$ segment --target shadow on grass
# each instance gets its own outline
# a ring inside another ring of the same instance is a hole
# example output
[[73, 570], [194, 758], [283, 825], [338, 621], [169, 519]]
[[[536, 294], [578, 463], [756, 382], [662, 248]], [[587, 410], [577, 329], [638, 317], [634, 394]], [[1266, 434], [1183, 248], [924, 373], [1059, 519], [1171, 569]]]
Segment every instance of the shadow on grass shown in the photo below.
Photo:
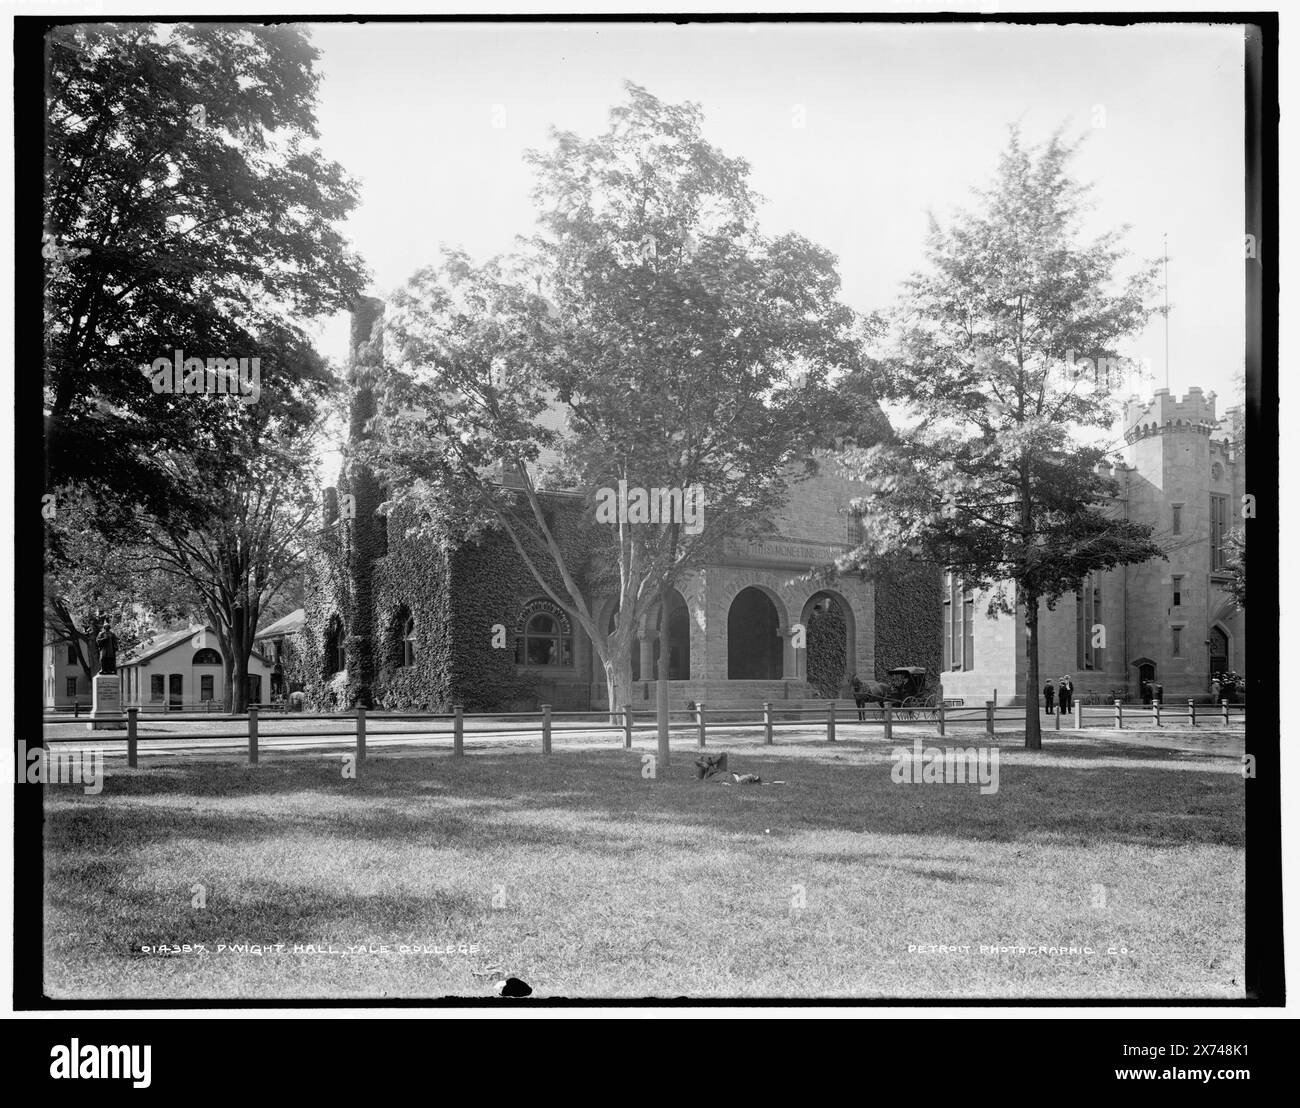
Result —
[[[518, 846], [612, 853], [637, 851], [650, 834], [707, 850], [750, 838], [786, 844], [792, 854], [828, 848], [828, 842], [803, 839], [808, 833], [923, 837], [958, 841], [1093, 846], [1109, 843], [1153, 847], [1244, 844], [1243, 785], [1232, 756], [1195, 755], [1205, 768], [1192, 767], [1184, 751], [1075, 740], [1057, 750], [1066, 765], [1002, 758], [998, 793], [985, 795], [974, 785], [902, 785], [891, 781], [890, 743], [814, 744], [782, 757], [751, 747], [731, 767], [786, 784], [744, 787], [695, 780], [691, 751], [674, 752], [673, 765], [653, 779], [642, 778], [642, 751], [577, 751], [538, 755], [486, 751], [467, 757], [371, 757], [355, 781], [341, 778], [338, 758], [284, 757], [253, 767], [211, 761], [113, 772], [97, 797], [74, 790], [47, 789], [47, 851], [53, 855], [190, 840], [273, 842], [300, 835], [484, 852]], [[861, 856], [862, 842], [845, 848]], [[1094, 768], [1076, 763], [1106, 759]]]

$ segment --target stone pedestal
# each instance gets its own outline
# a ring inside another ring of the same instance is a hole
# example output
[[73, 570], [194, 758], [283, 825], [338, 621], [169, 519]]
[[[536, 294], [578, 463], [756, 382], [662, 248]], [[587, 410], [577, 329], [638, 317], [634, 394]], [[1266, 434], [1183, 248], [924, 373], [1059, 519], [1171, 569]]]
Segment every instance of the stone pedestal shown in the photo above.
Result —
[[91, 730], [126, 729], [126, 718], [122, 710], [121, 695], [121, 678], [117, 675], [100, 674], [93, 677], [93, 704], [90, 723], [86, 727]]

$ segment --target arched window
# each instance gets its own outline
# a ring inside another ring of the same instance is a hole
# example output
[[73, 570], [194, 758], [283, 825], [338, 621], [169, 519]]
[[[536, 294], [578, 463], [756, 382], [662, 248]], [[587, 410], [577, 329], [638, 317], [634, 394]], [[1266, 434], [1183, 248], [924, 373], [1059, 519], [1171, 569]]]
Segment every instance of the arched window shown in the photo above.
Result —
[[221, 655], [215, 649], [209, 648], [205, 648], [197, 651], [194, 656], [192, 664], [196, 666], [203, 665], [223, 665]]
[[549, 599], [535, 599], [526, 604], [516, 626], [516, 664], [535, 666], [573, 666], [573, 642], [571, 626], [567, 614]]

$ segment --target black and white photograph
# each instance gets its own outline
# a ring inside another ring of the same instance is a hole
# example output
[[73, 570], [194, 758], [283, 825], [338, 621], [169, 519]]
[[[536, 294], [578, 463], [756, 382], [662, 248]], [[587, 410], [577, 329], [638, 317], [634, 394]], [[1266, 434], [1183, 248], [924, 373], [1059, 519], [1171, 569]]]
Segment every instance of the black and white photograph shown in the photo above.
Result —
[[[13, 377], [15, 1008], [77, 1010], [419, 1005], [872, 1005], [1281, 1005], [1283, 998], [1278, 538], [1277, 13], [719, 15], [188, 11], [152, 15], [106, 3], [27, 11], [14, 20], [14, 361], [44, 370]], [[76, 1043], [54, 1049], [50, 1078], [107, 1076], [110, 1059]], [[1213, 1081], [1249, 1079], [1250, 1057], [1115, 1062], [1213, 1068]], [[40, 686], [31, 635], [41, 574]]]

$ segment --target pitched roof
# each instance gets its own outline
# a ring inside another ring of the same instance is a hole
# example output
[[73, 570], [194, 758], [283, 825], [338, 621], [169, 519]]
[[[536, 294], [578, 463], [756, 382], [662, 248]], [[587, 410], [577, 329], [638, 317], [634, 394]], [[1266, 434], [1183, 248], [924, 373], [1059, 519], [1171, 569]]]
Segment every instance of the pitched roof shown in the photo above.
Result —
[[[141, 664], [179, 645], [197, 633], [202, 632], [206, 635], [214, 635], [210, 626], [192, 626], [186, 629], [162, 634], [147, 640], [138, 647], [136, 652], [118, 662], [119, 667]], [[269, 667], [272, 662], [259, 649], [253, 649], [251, 653]], [[222, 654], [220, 644], [214, 641], [211, 648]]]
[[255, 634], [254, 639], [257, 640], [278, 635], [292, 633], [301, 630], [305, 622], [305, 612], [304, 608], [299, 608], [275, 621]]
[[118, 662], [119, 666], [140, 664], [172, 648], [191, 637], [201, 630], [210, 634], [210, 628], [193, 626], [182, 630], [163, 633], [141, 643], [134, 653]]

